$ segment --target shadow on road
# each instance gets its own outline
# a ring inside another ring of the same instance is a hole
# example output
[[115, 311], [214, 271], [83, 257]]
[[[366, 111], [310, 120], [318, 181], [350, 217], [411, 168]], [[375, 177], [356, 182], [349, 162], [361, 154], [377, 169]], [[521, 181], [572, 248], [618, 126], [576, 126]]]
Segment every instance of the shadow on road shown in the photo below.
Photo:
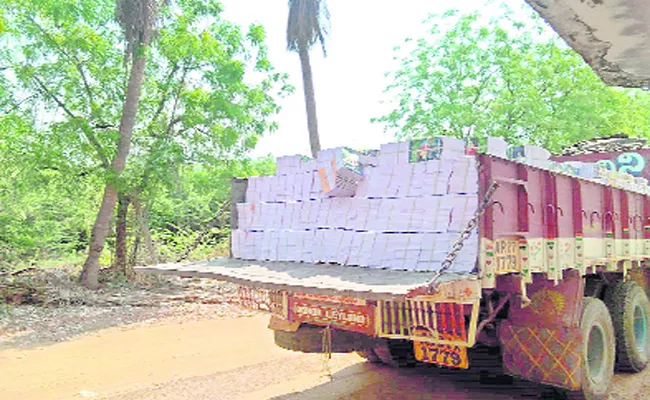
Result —
[[348, 367], [334, 374], [329, 382], [307, 390], [274, 397], [273, 400], [369, 399], [394, 400], [514, 400], [533, 399], [556, 399], [548, 388], [525, 381], [499, 378], [490, 369], [487, 377], [484, 369], [477, 369], [462, 371], [449, 370], [426, 365], [419, 365], [412, 368], [395, 369], [385, 366], [365, 362]]

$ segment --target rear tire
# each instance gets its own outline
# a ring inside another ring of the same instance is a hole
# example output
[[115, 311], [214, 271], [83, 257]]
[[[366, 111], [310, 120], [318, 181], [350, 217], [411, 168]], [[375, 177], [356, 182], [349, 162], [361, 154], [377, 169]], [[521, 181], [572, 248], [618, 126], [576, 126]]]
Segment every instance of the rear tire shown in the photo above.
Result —
[[358, 351], [357, 350], [357, 354], [368, 361], [368, 362], [376, 364], [382, 363], [382, 360], [378, 357], [373, 348], [369, 348], [371, 349], [366, 349]]
[[[323, 353], [323, 337], [324, 327], [303, 324], [294, 332], [289, 332], [278, 330], [274, 331], [275, 344], [279, 347], [294, 351], [309, 353]], [[360, 350], [366, 348], [367, 336], [358, 333], [336, 329], [331, 329], [331, 335], [332, 341], [330, 349], [332, 353], [348, 353]]]
[[383, 363], [395, 368], [414, 367], [417, 363], [414, 353], [413, 344], [411, 341], [405, 340], [378, 339], [375, 346], [372, 349], [376, 357]]
[[650, 302], [642, 288], [633, 282], [620, 282], [607, 293], [606, 301], [611, 313], [616, 336], [617, 360], [617, 368], [622, 371], [639, 372], [646, 368], [650, 357], [650, 334], [649, 330], [650, 314]]
[[615, 353], [615, 336], [611, 316], [605, 304], [599, 299], [587, 297], [583, 299], [582, 313], [580, 327], [582, 333], [583, 343], [582, 355], [584, 368], [583, 372], [582, 387], [580, 391], [566, 393], [568, 398], [574, 400], [606, 400], [614, 373]]

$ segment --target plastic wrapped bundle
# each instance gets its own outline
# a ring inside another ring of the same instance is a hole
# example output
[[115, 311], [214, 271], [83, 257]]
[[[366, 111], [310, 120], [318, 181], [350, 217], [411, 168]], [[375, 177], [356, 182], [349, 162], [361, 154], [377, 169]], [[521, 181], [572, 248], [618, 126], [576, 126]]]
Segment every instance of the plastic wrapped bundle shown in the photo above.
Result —
[[359, 159], [359, 155], [351, 149], [343, 148], [337, 148], [319, 151], [318, 159], [321, 164], [318, 170], [319, 177], [321, 182], [321, 189], [323, 194], [328, 197], [350, 197], [354, 195], [359, 184], [363, 176]]

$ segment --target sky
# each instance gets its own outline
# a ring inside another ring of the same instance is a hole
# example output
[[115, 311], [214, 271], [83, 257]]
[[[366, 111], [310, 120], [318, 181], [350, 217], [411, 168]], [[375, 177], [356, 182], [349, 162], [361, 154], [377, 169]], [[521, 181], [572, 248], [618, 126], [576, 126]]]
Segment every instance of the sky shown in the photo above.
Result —
[[[315, 46], [311, 53], [321, 148], [344, 146], [355, 148], [379, 148], [379, 144], [393, 141], [392, 135], [384, 132], [382, 124], [369, 122], [371, 118], [381, 116], [390, 111], [389, 106], [380, 102], [386, 99], [383, 93], [389, 81], [384, 74], [396, 70], [399, 65], [394, 59], [394, 47], [403, 44], [407, 37], [422, 37], [426, 31], [422, 22], [431, 13], [441, 13], [453, 7], [465, 13], [480, 8], [490, 13], [483, 0], [457, 0], [451, 3], [428, 0], [328, 0], [328, 6], [331, 16], [331, 33], [328, 39], [326, 58], [319, 46]], [[286, 27], [288, 12], [288, 0], [222, 0], [225, 18], [242, 26], [258, 23], [265, 27], [270, 61], [278, 71], [289, 74], [289, 83], [295, 87], [294, 93], [279, 101], [283, 111], [275, 118], [280, 127], [277, 131], [262, 138], [251, 155], [257, 157], [268, 155], [278, 156], [298, 154], [310, 155], [301, 72], [298, 54], [286, 51]], [[515, 1], [511, 8], [517, 8], [524, 0]]]

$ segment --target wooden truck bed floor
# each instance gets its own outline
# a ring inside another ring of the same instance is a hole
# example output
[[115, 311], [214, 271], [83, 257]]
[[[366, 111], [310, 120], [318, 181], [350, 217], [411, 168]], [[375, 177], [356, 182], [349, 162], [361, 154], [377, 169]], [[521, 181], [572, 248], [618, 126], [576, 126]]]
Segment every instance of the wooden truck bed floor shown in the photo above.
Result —
[[[227, 258], [219, 258], [211, 260], [182, 264], [178, 263], [136, 267], [136, 271], [181, 276], [211, 278], [262, 288], [314, 294], [348, 296], [374, 300], [387, 300], [404, 298], [409, 291], [425, 285], [434, 277], [435, 272], [422, 272], [367, 268], [329, 264], [311, 264], [307, 263], [250, 261]], [[451, 272], [446, 272], [438, 278], [437, 283], [476, 278], [475, 274], [459, 274]]]

